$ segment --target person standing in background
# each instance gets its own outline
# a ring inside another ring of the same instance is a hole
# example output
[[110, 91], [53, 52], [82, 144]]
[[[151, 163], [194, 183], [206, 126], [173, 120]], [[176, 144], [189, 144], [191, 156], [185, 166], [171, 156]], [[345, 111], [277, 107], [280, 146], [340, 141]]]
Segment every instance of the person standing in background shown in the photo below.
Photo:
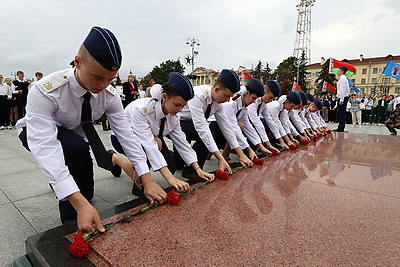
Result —
[[339, 103], [338, 107], [338, 111], [339, 123], [338, 128], [332, 131], [343, 132], [344, 132], [346, 120], [346, 109], [347, 103], [349, 99], [350, 91], [349, 84], [345, 74], [348, 70], [347, 67], [340, 67], [339, 70], [338, 74], [339, 76], [339, 80], [337, 86], [337, 94]]
[[371, 94], [369, 94], [367, 98], [364, 98], [365, 111], [364, 109], [362, 112], [362, 123], [365, 124], [371, 124], [372, 122], [371, 114], [374, 102], [371, 96]]
[[129, 74], [128, 77], [128, 81], [123, 84], [123, 94], [125, 95], [125, 99], [124, 108], [128, 105], [133, 101], [137, 99], [139, 95], [138, 89], [137, 85], [135, 81], [135, 77], [133, 74]]
[[25, 115], [25, 108], [27, 99], [28, 89], [30, 82], [26, 81], [24, 81], [24, 72], [19, 70], [16, 75], [17, 75], [17, 79], [13, 81], [14, 86], [15, 85], [17, 93], [16, 98], [16, 102], [18, 110], [18, 118], [16, 119], [22, 119]]

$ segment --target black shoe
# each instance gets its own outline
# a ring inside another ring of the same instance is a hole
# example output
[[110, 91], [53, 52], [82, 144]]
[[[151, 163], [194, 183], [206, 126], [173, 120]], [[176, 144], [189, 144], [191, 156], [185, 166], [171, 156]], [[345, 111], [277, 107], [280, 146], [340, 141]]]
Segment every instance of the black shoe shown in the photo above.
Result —
[[189, 166], [184, 166], [182, 170], [182, 177], [186, 178], [190, 180], [200, 181], [202, 180], [198, 175], [196, 171], [195, 171], [193, 167]]
[[344, 132], [344, 130], [336, 129], [335, 129], [331, 131], [338, 132]]
[[[120, 177], [122, 173], [122, 170], [120, 166], [116, 164], [114, 165], [113, 166], [111, 172], [114, 177]], [[112, 150], [108, 150], [107, 153], [109, 153], [111, 156], [111, 158], [113, 154], [116, 153], [116, 152]]]
[[141, 196], [145, 196], [144, 191], [144, 189], [143, 188], [139, 188], [136, 184], [137, 183], [133, 183], [132, 192], [132, 194], [137, 196], [139, 197]]

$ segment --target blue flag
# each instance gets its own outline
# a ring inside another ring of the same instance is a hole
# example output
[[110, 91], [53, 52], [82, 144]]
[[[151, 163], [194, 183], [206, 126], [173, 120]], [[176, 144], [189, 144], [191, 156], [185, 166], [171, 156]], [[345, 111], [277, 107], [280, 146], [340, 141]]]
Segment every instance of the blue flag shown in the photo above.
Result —
[[400, 65], [395, 63], [394, 61], [390, 60], [387, 64], [382, 73], [388, 76], [390, 76], [397, 79], [400, 79]]
[[348, 78], [347, 78], [349, 85], [349, 87], [353, 89], [356, 93], [360, 93], [360, 90], [354, 85], [353, 81]]

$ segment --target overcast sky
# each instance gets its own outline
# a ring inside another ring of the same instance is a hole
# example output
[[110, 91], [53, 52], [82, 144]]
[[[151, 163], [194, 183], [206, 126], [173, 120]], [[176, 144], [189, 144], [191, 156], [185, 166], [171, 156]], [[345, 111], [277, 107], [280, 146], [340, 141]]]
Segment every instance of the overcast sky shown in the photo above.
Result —
[[[187, 37], [195, 37], [200, 40], [200, 46], [196, 47], [199, 52], [195, 65], [219, 70], [226, 68], [236, 68], [240, 65], [250, 68], [260, 60], [269, 63], [273, 69], [284, 59], [293, 54], [297, 16], [296, 6], [301, 0], [204, 0], [200, 1], [184, 0], [128, 0], [124, 1], [92, 0], [70, 0], [66, 1], [50, 0], [1, 0], [0, 15], [1, 26], [0, 41], [0, 73], [7, 77], [13, 72], [20, 69], [26, 72], [26, 77], [33, 77], [35, 71], [42, 71], [45, 75], [67, 67], [92, 26], [96, 25], [110, 29], [119, 40], [123, 54], [123, 64], [120, 72], [123, 79], [131, 70], [139, 77], [146, 75], [154, 66], [169, 59], [181, 59], [184, 65], [184, 56], [190, 52], [190, 47], [185, 44]], [[353, 59], [362, 54], [366, 57], [386, 56], [387, 54], [400, 55], [400, 43], [399, 25], [400, 9], [400, 0], [316, 0], [312, 13], [311, 54], [312, 63], [319, 62], [321, 57], [328, 57]], [[191, 71], [189, 65], [185, 71]]]

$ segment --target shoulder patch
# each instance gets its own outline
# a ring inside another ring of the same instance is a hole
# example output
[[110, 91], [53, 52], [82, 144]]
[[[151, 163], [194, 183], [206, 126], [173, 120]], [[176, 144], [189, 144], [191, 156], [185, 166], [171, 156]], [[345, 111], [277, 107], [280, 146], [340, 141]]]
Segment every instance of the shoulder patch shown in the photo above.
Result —
[[155, 104], [153, 103], [151, 104], [150, 104], [144, 107], [142, 107], [142, 112], [143, 114], [147, 114], [151, 113], [155, 111]]
[[201, 99], [204, 100], [208, 97], [208, 90], [204, 90], [200, 96]]
[[48, 79], [48, 80], [41, 83], [39, 83], [39, 87], [46, 92], [50, 92], [54, 90], [67, 83], [68, 81], [67, 75], [64, 73], [59, 73]]
[[106, 90], [112, 94], [113, 95], [115, 95], [116, 91], [115, 87], [114, 87], [110, 84], [107, 88], [106, 86]]

